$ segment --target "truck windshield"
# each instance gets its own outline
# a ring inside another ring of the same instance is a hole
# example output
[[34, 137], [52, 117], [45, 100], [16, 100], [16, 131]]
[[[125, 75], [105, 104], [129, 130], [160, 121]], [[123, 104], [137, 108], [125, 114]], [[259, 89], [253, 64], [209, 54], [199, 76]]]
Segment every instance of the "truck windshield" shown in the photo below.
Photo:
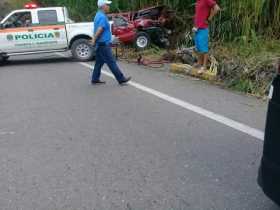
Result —
[[4, 23], [4, 28], [9, 28], [22, 27], [26, 27], [31, 25], [32, 24], [32, 20], [31, 13], [29, 12], [17, 12], [9, 17]]

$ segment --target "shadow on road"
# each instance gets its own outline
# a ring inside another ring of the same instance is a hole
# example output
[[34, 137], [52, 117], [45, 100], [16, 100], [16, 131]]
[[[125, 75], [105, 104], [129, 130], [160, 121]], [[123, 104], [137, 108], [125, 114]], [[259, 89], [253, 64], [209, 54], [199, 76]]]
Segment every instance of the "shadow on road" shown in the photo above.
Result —
[[270, 210], [280, 210], [280, 206], [278, 206], [275, 204], [271, 206]]
[[33, 58], [30, 57], [26, 58], [19, 58], [19, 57], [11, 59], [0, 64], [1, 67], [17, 66], [28, 65], [35, 65], [47, 64], [66, 63], [70, 63], [70, 62], [74, 63], [78, 61], [75, 61], [70, 57], [44, 56], [41, 57]]

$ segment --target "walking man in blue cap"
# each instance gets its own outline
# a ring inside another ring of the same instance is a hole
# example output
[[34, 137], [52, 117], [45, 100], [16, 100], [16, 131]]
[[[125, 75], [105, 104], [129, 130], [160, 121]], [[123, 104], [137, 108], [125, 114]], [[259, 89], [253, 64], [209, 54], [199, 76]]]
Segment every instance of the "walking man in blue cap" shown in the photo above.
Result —
[[106, 82], [100, 80], [102, 66], [106, 63], [120, 85], [125, 84], [132, 78], [130, 77], [125, 77], [119, 68], [113, 55], [111, 47], [111, 41], [112, 37], [109, 20], [106, 14], [110, 11], [110, 5], [113, 1], [103, 0], [98, 0], [98, 7], [99, 9], [94, 19], [94, 35], [92, 39], [92, 43], [96, 46], [96, 61], [93, 72], [92, 77], [91, 84], [103, 84]]

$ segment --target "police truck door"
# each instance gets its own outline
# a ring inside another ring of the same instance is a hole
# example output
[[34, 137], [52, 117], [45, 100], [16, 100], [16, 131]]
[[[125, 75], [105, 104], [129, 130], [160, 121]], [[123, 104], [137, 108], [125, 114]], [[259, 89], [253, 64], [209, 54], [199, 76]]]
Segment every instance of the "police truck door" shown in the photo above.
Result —
[[34, 11], [30, 11], [26, 10], [27, 11], [21, 10], [23, 11], [19, 11], [12, 13], [8, 16], [1, 22], [0, 37], [0, 52], [5, 53], [13, 53], [20, 52], [33, 51], [34, 47], [32, 43], [32, 38], [33, 34], [32, 27], [32, 12]]
[[43, 9], [38, 9], [36, 12], [34, 30], [34, 36], [36, 37], [37, 41], [37, 50], [50, 50], [65, 49], [68, 47], [68, 43], [65, 25], [65, 23], [63, 11], [61, 8], [41, 8]]

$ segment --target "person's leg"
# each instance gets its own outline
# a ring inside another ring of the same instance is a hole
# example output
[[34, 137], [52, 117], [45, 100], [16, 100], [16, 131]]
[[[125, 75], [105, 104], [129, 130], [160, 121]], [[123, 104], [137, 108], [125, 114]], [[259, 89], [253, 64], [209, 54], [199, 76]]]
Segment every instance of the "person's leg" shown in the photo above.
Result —
[[108, 66], [111, 71], [114, 75], [117, 81], [120, 83], [126, 80], [126, 79], [121, 71], [118, 66], [114, 57], [112, 53], [112, 50], [110, 46], [105, 46], [103, 47], [102, 48], [102, 55], [103, 59]]
[[92, 78], [91, 82], [96, 82], [100, 80], [101, 71], [103, 64], [104, 66], [104, 61], [101, 55], [101, 51], [99, 47], [96, 52], [96, 62], [94, 66], [94, 69], [92, 74]]
[[206, 70], [207, 68], [208, 61], [209, 57], [209, 54], [207, 53], [206, 52], [203, 56], [203, 66]]
[[198, 74], [203, 74], [207, 69], [208, 58], [208, 54], [207, 53], [203, 53], [205, 54], [202, 54], [202, 64], [199, 69], [198, 72]]
[[196, 53], [198, 58], [196, 63], [194, 65], [195, 68], [199, 68], [201, 65], [202, 67], [203, 61], [202, 55], [199, 51], [199, 47], [200, 49], [199, 44], [200, 44], [199, 42], [199, 38], [200, 34], [198, 29], [195, 33], [194, 41], [195, 43], [195, 47]]
[[208, 61], [208, 57], [209, 57], [208, 53], [209, 49], [209, 30], [207, 29], [201, 29], [200, 31], [200, 35], [198, 41], [198, 49], [202, 56], [201, 55], [202, 59], [201, 60], [202, 64], [201, 64], [202, 66], [198, 72], [200, 74], [202, 74], [205, 70], [206, 72]]
[[204, 55], [200, 53], [198, 53], [198, 60], [197, 65], [201, 67], [203, 65]]
[[204, 55], [203, 54], [201, 51], [202, 45], [202, 40], [201, 42], [202, 36], [202, 31], [203, 30], [199, 29], [195, 32], [195, 44], [197, 56], [198, 57], [197, 62], [194, 66], [194, 67], [199, 68], [203, 66]]

